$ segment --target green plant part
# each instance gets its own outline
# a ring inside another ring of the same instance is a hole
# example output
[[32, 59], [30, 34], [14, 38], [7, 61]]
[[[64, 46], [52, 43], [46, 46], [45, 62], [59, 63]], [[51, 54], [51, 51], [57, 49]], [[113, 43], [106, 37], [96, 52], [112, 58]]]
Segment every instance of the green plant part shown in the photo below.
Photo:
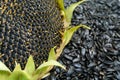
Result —
[[3, 80], [8, 80], [8, 78], [10, 74], [9, 72], [2, 70], [0, 70], [0, 79]]
[[[81, 3], [85, 1], [85, 0], [80, 1], [71, 5], [65, 9], [64, 6], [63, 0], [40, 0], [44, 2], [44, 5], [40, 4], [45, 7], [45, 6], [49, 6], [45, 9], [49, 9], [47, 8], [50, 7], [53, 9], [55, 9], [55, 13], [53, 15], [51, 14], [54, 12], [50, 12], [46, 13], [47, 16], [48, 18], [46, 19], [54, 20], [54, 21], [49, 23], [47, 23], [48, 27], [52, 26], [55, 27], [57, 30], [53, 29], [53, 33], [52, 34], [54, 34], [49, 36], [52, 36], [61, 35], [61, 43], [59, 42], [60, 40], [60, 38], [57, 43], [55, 43], [53, 47], [52, 45], [53, 49], [52, 47], [51, 50], [46, 50], [51, 52], [48, 53], [50, 54], [46, 53], [45, 54], [45, 58], [42, 58], [42, 56], [44, 56], [44, 53], [43, 55], [44, 50], [49, 49], [47, 48], [43, 48], [38, 46], [40, 50], [42, 50], [43, 52], [39, 51], [42, 52], [38, 54], [35, 56], [34, 54], [26, 55], [30, 57], [28, 59], [26, 63], [22, 62], [16, 61], [15, 67], [13, 71], [9, 70], [5, 65], [3, 62], [5, 62], [2, 57], [7, 54], [2, 55], [0, 51], [0, 58], [2, 61], [2, 62], [0, 61], [0, 79], [3, 80], [42, 80], [40, 79], [44, 78], [50, 74], [49, 71], [55, 66], [61, 67], [61, 68], [65, 69], [65, 67], [58, 62], [56, 61], [59, 57], [62, 52], [62, 51], [64, 48], [69, 42], [72, 37], [72, 36], [77, 29], [81, 27], [89, 29], [91, 29], [85, 25], [80, 24], [80, 25], [73, 27], [74, 26], [69, 26], [71, 25], [71, 21], [74, 9]], [[39, 30], [42, 31], [41, 34], [48, 34], [46, 33], [50, 34], [51, 33], [48, 33], [50, 28], [45, 31], [44, 32], [44, 27], [46, 27], [46, 25], [40, 28], [37, 27], [38, 30], [42, 28], [43, 30]], [[36, 18], [35, 21], [40, 19], [41, 15], [42, 16], [46, 17], [46, 16], [44, 16], [44, 11], [42, 15], [41, 14], [38, 19], [35, 17], [38, 17], [38, 16], [32, 16]], [[1, 39], [0, 40], [0, 49], [2, 44], [3, 46], [4, 37]], [[18, 4], [20, 5], [16, 7], [19, 7], [27, 3], [29, 3], [29, 1], [27, 2], [23, 0], [24, 3]], [[3, 5], [2, 14], [5, 13], [6, 8]], [[64, 23], [64, 29], [61, 30], [61, 29], [62, 20]], [[34, 1], [27, 5], [30, 5], [32, 3], [36, 5], [37, 3], [38, 2], [34, 3]], [[18, 0], [14, 0], [14, 3], [11, 3], [10, 6], [11, 6]], [[48, 43], [52, 42], [50, 41], [51, 42], [46, 43], [44, 43], [48, 45], [46, 47], [49, 45], [51, 45], [53, 44], [48, 44]], [[31, 14], [34, 15], [38, 15], [37, 13], [33, 13]], [[7, 1], [9, 0], [5, 0], [5, 3], [9, 2]], [[5, 14], [9, 14], [11, 13], [10, 11], [7, 13]], [[23, 11], [22, 16], [24, 16], [25, 15]], [[59, 17], [63, 16], [63, 19], [59, 18]], [[29, 44], [31, 42], [26, 42], [26, 44]], [[41, 63], [41, 60], [44, 63], [40, 64], [37, 63]], [[53, 16], [50, 19], [49, 15]], [[58, 42], [59, 44], [60, 43], [58, 48], [57, 44]], [[38, 60], [36, 64], [36, 59], [39, 59], [39, 61]], [[52, 18], [56, 15], [56, 16], [58, 17]], [[42, 35], [38, 34], [36, 35], [40, 36]], [[57, 21], [54, 19], [58, 19], [58, 21]], [[57, 39], [55, 36], [55, 41]], [[8, 65], [10, 65], [9, 67], [10, 69], [11, 64]], [[45, 23], [48, 21], [46, 20], [44, 21], [46, 21]], [[54, 23], [56, 21], [58, 23]], [[52, 40], [53, 36], [52, 38], [49, 38]], [[28, 25], [30, 24], [25, 23]], [[44, 24], [43, 22], [42, 26]], [[53, 24], [55, 25], [53, 26], [52, 24]], [[31, 30], [28, 31], [31, 32]], [[52, 41], [53, 43], [54, 41], [54, 40]], [[36, 57], [39, 56], [39, 58]], [[57, 6], [55, 5], [58, 4]], [[28, 16], [28, 17], [29, 18], [30, 16]], [[50, 47], [52, 46], [49, 46], [50, 49]], [[20, 65], [23, 64], [25, 65]], [[16, 5], [18, 5], [17, 3]], [[52, 7], [50, 6], [54, 6]], [[59, 6], [59, 10], [58, 8]], [[28, 12], [30, 12], [29, 10]], [[60, 11], [60, 15], [59, 13]], [[33, 23], [32, 25], [34, 25]], [[50, 23], [51, 25], [49, 25]], [[0, 35], [1, 37], [1, 33]], [[42, 45], [44, 45], [43, 43]], [[25, 55], [24, 57], [26, 57]], [[37, 64], [37, 68], [36, 66]], [[57, 25], [58, 24], [60, 25]], [[54, 31], [55, 30], [55, 33]], [[55, 46], [57, 47], [54, 47]]]
[[24, 70], [22, 70], [20, 64], [17, 64], [16, 62], [16, 66], [13, 72], [9, 72], [11, 71], [1, 62], [0, 61], [1, 65], [0, 63], [1, 66], [0, 71], [0, 78], [3, 80], [37, 80], [39, 78], [40, 79], [44, 77], [44, 76], [48, 74], [48, 69], [49, 71], [50, 67], [56, 65], [54, 66], [58, 66], [64, 69], [66, 68], [63, 66], [55, 60], [54, 56], [56, 56], [54, 52], [52, 51], [55, 49], [52, 48], [50, 53], [49, 54], [49, 60], [46, 62], [45, 62], [42, 64], [36, 69], [35, 70], [35, 66], [32, 56], [30, 56]]

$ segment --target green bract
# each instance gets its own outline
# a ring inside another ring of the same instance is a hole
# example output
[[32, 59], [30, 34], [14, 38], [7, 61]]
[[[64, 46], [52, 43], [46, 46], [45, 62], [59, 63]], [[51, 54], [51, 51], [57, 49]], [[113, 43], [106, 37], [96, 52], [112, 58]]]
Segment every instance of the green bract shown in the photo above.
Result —
[[49, 75], [49, 71], [54, 67], [52, 66], [58, 66], [64, 69], [65, 69], [65, 67], [56, 61], [58, 57], [59, 57], [62, 52], [63, 48], [68, 44], [73, 34], [77, 29], [81, 27], [85, 28], [90, 29], [90, 28], [84, 25], [80, 25], [73, 27], [70, 26], [73, 13], [74, 9], [81, 3], [85, 1], [85, 0], [80, 1], [71, 5], [65, 9], [64, 6], [63, 0], [56, 0], [56, 1], [58, 4], [61, 11], [61, 15], [64, 16], [63, 20], [64, 22], [65, 30], [62, 34], [61, 32], [62, 36], [62, 43], [61, 43], [59, 48], [58, 48], [55, 53], [55, 47], [51, 49], [50, 53], [49, 54], [48, 61], [43, 63], [44, 64], [41, 64], [36, 70], [35, 67], [34, 61], [32, 56], [30, 56], [28, 60], [24, 70], [21, 70], [21, 68], [20, 64], [16, 63], [16, 66], [13, 72], [11, 72], [0, 60], [0, 80], [36, 80], [40, 79], [39, 80]]
[[53, 50], [55, 49], [53, 48], [52, 48], [50, 53], [49, 54], [49, 60], [46, 62], [45, 62], [42, 64], [36, 69], [35, 70], [35, 66], [32, 56], [30, 56], [24, 70], [21, 70], [20, 64], [17, 64], [16, 62], [16, 66], [13, 72], [9, 72], [11, 71], [1, 62], [0, 63], [0, 79], [3, 80], [37, 80], [39, 78], [40, 79], [46, 75], [47, 73], [48, 75], [48, 71], [53, 65], [58, 66], [64, 69], [66, 68], [63, 66], [55, 60], [55, 54]]

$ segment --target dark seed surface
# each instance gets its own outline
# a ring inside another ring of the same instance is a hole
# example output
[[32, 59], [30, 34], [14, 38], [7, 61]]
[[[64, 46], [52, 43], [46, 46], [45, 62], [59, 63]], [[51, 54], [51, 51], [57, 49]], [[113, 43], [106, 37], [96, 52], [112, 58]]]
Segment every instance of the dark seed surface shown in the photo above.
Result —
[[60, 12], [55, 1], [56, 0], [2, 0], [1, 3], [2, 4], [0, 14], [1, 21], [0, 22], [0, 61], [4, 62], [6, 66], [13, 70], [15, 66], [15, 61], [21, 64], [23, 70], [28, 58], [30, 54], [31, 55], [32, 55], [35, 61], [36, 67], [38, 67], [43, 61], [47, 60], [48, 56], [48, 54], [51, 48], [60, 44], [61, 40], [61, 34], [58, 32], [63, 28], [63, 24], [62, 19], [60, 15]]
[[[82, 28], [77, 31], [72, 38], [72, 39], [68, 45], [65, 48], [61, 56], [58, 60], [61, 63], [66, 66], [67, 70], [67, 71], [64, 70], [60, 68], [56, 67], [51, 71], [51, 75], [46, 78], [45, 80], [120, 80], [120, 0], [87, 0], [87, 2], [83, 3], [76, 8], [74, 12], [74, 15], [72, 21], [72, 25], [84, 24], [89, 26], [90, 28], [91, 26], [91, 30], [82, 29]], [[66, 7], [72, 3], [79, 1], [80, 0], [65, 0], [65, 7]]]

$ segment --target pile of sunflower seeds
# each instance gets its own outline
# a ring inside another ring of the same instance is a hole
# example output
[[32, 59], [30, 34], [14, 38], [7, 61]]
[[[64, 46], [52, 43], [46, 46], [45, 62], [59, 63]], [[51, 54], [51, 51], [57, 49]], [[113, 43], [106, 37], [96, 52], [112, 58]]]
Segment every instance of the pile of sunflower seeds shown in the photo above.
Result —
[[[65, 65], [67, 69], [66, 71], [60, 68], [56, 67], [51, 71], [51, 75], [46, 78], [45, 80], [120, 80], [120, 0], [88, 0], [87, 2], [83, 3], [80, 5], [75, 9], [73, 18], [72, 23], [73, 25], [84, 24], [92, 28], [91, 29], [91, 30], [84, 29], [82, 28], [77, 31], [70, 42], [65, 48], [61, 56], [58, 60], [61, 64]], [[67, 6], [71, 4], [72, 3], [79, 1], [80, 0], [65, 0], [65, 6]]]

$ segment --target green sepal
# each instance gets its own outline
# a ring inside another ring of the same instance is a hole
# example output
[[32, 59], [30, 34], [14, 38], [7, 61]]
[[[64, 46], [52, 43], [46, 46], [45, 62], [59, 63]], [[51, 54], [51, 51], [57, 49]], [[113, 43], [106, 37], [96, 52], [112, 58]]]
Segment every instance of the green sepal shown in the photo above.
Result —
[[91, 28], [85, 25], [81, 24], [77, 26], [81, 27], [85, 29], [89, 29], [90, 31]]
[[42, 78], [42, 79], [50, 75], [50, 73], [46, 73]]
[[70, 25], [73, 14], [74, 9], [80, 4], [84, 2], [86, 0], [82, 0], [76, 3], [71, 4], [70, 6], [65, 9], [65, 12], [66, 20]]
[[64, 1], [62, 0], [56, 0], [56, 2], [57, 2], [60, 9], [64, 11], [65, 10], [64, 5]]
[[3, 71], [12, 72], [8, 69], [10, 68], [6, 68], [8, 67], [3, 63], [0, 61], [0, 72], [1, 70]]
[[66, 68], [63, 66], [58, 62], [54, 60], [50, 60], [46, 62], [45, 62], [38, 67], [35, 73], [38, 74], [42, 73], [43, 71], [44, 73], [44, 69], [49, 67], [52, 66], [58, 66], [64, 69]]
[[73, 33], [79, 28], [81, 27], [79, 26], [75, 26], [77, 27], [73, 27], [69, 29], [65, 30], [65, 32], [64, 32], [62, 40], [64, 45], [67, 45], [72, 37]]
[[[73, 27], [68, 28], [70, 29], [66, 29], [63, 35], [63, 36], [62, 40], [64, 45], [67, 45], [71, 39], [75, 31], [77, 31], [77, 29], [81, 27], [87, 29], [91, 29], [91, 28], [85, 25], [81, 24], [80, 25]], [[63, 45], [63, 47], [64, 47], [64, 46]]]
[[30, 54], [30, 56], [25, 67], [25, 71], [30, 75], [32, 75], [35, 70], [35, 66], [34, 61], [32, 56]]
[[56, 58], [55, 51], [55, 47], [51, 49], [49, 53], [48, 61], [51, 60], [55, 60]]
[[8, 80], [30, 80], [30, 77], [28, 73], [21, 69], [20, 63], [19, 65], [17, 62], [14, 70], [9, 77]]
[[9, 76], [8, 80], [30, 80], [31, 79], [29, 75], [24, 71], [22, 70], [17, 70], [19, 71], [15, 71]]
[[3, 64], [0, 60], [0, 80], [7, 80], [11, 73], [11, 71], [7, 68], [5, 64]]
[[21, 69], [21, 68], [20, 64], [16, 63], [16, 65], [13, 72], [16, 71], [22, 70]]
[[8, 80], [9, 77], [11, 73], [7, 71], [1, 70], [0, 71], [0, 80]]

